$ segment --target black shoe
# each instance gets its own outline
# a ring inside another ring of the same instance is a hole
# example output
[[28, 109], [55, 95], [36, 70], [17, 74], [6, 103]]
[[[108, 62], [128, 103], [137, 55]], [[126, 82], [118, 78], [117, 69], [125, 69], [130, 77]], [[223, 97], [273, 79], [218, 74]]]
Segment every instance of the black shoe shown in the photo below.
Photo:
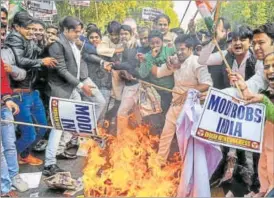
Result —
[[64, 151], [64, 152], [56, 156], [57, 159], [76, 159], [77, 158], [76, 154], [69, 153], [68, 151]]
[[80, 147], [78, 145], [73, 142], [72, 143], [71, 141], [67, 143], [66, 146], [67, 151], [68, 150], [72, 148], [74, 148], [78, 149]]
[[47, 140], [40, 140], [33, 148], [32, 150], [37, 152], [41, 152], [46, 150], [46, 149], [48, 142]]
[[43, 175], [48, 177], [54, 175], [59, 172], [67, 172], [65, 171], [60, 168], [55, 164], [52, 165], [46, 166], [45, 166], [43, 171], [42, 173]]

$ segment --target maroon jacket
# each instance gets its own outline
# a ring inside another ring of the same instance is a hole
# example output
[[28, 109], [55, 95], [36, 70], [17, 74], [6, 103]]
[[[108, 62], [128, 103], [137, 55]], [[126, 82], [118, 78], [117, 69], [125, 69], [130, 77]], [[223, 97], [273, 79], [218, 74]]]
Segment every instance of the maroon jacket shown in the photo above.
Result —
[[12, 88], [11, 90], [10, 85], [7, 73], [6, 72], [4, 69], [4, 63], [2, 59], [1, 60], [1, 101], [5, 102], [4, 103], [9, 100], [11, 100]]

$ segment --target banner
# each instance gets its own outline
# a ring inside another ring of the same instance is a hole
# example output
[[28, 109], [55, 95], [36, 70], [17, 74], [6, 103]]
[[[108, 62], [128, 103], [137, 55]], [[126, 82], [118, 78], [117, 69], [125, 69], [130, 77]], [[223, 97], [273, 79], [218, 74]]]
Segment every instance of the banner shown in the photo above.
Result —
[[89, 7], [90, 5], [90, 0], [70, 0], [69, 3], [70, 5], [74, 6], [78, 6]]
[[142, 11], [142, 19], [147, 20], [153, 21], [157, 16], [162, 14], [163, 12], [164, 11], [152, 8], [146, 7], [147, 8], [143, 8]]
[[29, 2], [28, 9], [32, 11], [40, 12], [41, 13], [52, 14], [53, 12], [53, 5], [54, 1], [46, 0], [32, 0], [30, 1]]
[[58, 14], [57, 13], [57, 9], [54, 1], [51, 1], [52, 5], [52, 14], [50, 14], [34, 11], [28, 10], [29, 14], [35, 18], [37, 18], [44, 21], [44, 22], [47, 21], [53, 21], [54, 15]]
[[26, 6], [24, 1], [22, 0], [9, 0], [11, 1], [7, 1], [9, 2], [5, 4], [8, 5], [8, 20], [12, 20], [15, 14], [20, 11], [26, 10]]
[[208, 29], [212, 34], [213, 30], [214, 23], [212, 15], [217, 4], [217, 1], [201, 0], [195, 0], [196, 5], [199, 12], [203, 18]]
[[193, 131], [194, 137], [211, 143], [254, 152], [260, 153], [262, 150], [263, 136], [264, 132], [265, 114], [265, 106], [262, 104], [256, 104], [244, 105], [243, 101], [234, 98], [226, 94], [215, 88], [211, 88], [206, 99], [198, 125], [198, 129]]
[[53, 97], [51, 97], [50, 102], [50, 115], [52, 126], [57, 129], [60, 130], [71, 132], [80, 133], [85, 133], [95, 135], [97, 135], [97, 126], [95, 110], [95, 104], [93, 103], [79, 101], [64, 99]]

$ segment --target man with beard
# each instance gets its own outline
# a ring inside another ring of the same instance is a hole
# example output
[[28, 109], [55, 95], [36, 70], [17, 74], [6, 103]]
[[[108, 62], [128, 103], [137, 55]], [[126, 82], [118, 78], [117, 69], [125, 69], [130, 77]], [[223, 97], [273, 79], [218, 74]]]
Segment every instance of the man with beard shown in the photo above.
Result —
[[170, 146], [176, 130], [176, 121], [182, 109], [187, 92], [190, 88], [198, 90], [201, 92], [207, 91], [209, 87], [213, 85], [211, 77], [206, 66], [198, 63], [198, 56], [193, 55], [193, 40], [190, 36], [186, 35], [181, 35], [176, 38], [175, 43], [177, 54], [174, 56], [169, 58], [166, 65], [165, 64], [161, 67], [153, 66], [152, 71], [153, 75], [159, 78], [165, 76], [174, 74], [174, 78], [175, 84], [173, 90], [181, 93], [184, 95], [179, 95], [173, 92], [173, 97], [171, 105], [167, 113], [164, 127], [161, 135], [158, 154], [165, 161], [167, 160], [170, 150]]

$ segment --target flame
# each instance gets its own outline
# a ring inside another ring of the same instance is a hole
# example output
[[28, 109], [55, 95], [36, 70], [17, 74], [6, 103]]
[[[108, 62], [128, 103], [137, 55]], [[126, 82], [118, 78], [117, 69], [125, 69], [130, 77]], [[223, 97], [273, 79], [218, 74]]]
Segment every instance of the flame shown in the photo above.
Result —
[[102, 129], [100, 129], [100, 134], [107, 138], [107, 147], [104, 149], [100, 149], [95, 142], [92, 142], [90, 146], [90, 150], [85, 167], [83, 171], [84, 191], [86, 197], [105, 197], [118, 196], [151, 197], [171, 197], [176, 196], [177, 189], [180, 179], [181, 163], [179, 153], [175, 153], [168, 163], [163, 165], [157, 154], [157, 146], [159, 142], [159, 137], [149, 134], [149, 126], [141, 126], [133, 130], [128, 128], [123, 133], [117, 137], [112, 136], [108, 134]]

